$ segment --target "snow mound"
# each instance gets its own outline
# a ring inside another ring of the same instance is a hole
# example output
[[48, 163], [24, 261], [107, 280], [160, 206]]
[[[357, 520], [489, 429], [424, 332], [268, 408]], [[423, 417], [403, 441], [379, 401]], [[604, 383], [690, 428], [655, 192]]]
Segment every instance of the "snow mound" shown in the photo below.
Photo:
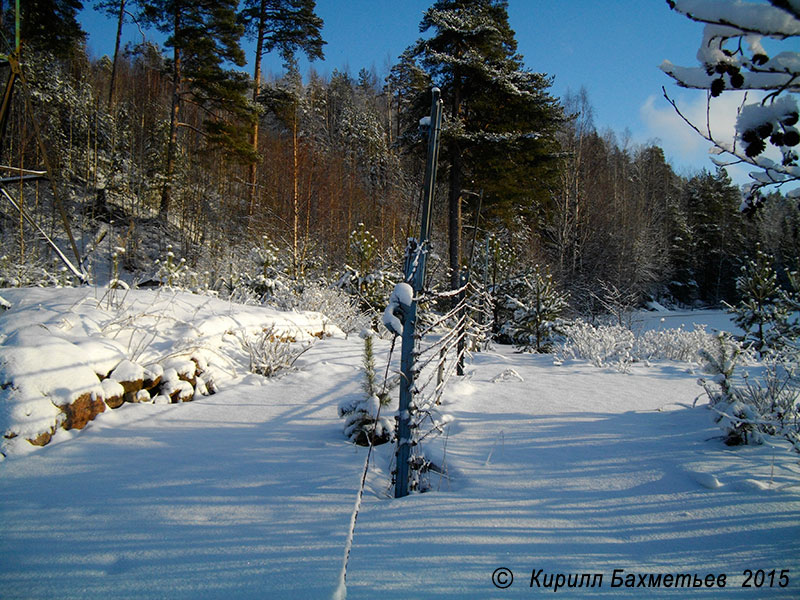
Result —
[[735, 482], [732, 487], [736, 490], [745, 492], [750, 491], [763, 491], [771, 489], [770, 485], [761, 481], [749, 478], [748, 478]]
[[0, 427], [6, 440], [25, 439], [36, 445], [45, 445], [54, 431], [64, 423], [68, 415], [68, 407], [80, 400], [95, 400], [103, 397], [103, 390], [94, 369], [85, 362], [79, 348], [67, 340], [53, 335], [44, 327], [25, 327], [14, 332], [4, 339], [2, 356], [0, 360], [0, 383], [3, 387], [0, 405]]
[[81, 429], [107, 407], [116, 408], [125, 403], [191, 401], [195, 396], [213, 393], [219, 380], [235, 377], [241, 361], [241, 348], [235, 334], [270, 330], [276, 338], [286, 341], [308, 341], [328, 335], [344, 335], [320, 313], [284, 312], [262, 307], [236, 305], [213, 298], [184, 293], [132, 289], [118, 295], [116, 291], [89, 287], [70, 289], [4, 289], [7, 307], [0, 315], [0, 426], [3, 454], [31, 451], [33, 445], [46, 445], [58, 428]]
[[689, 472], [689, 476], [698, 484], [708, 489], [715, 489], [719, 488], [723, 485], [715, 475], [702, 472]]

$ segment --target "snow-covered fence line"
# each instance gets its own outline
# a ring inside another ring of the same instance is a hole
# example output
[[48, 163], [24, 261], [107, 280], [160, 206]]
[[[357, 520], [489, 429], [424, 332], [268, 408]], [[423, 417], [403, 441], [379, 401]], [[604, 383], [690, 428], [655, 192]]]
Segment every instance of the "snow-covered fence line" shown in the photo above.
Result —
[[638, 334], [626, 327], [618, 325], [595, 325], [581, 320], [564, 327], [565, 339], [557, 346], [556, 355], [559, 360], [570, 359], [584, 359], [599, 367], [612, 367], [620, 371], [627, 371], [632, 363], [656, 360], [670, 360], [698, 364], [700, 360], [699, 351], [712, 348], [714, 343], [714, 336], [706, 331], [704, 326], [699, 326], [693, 330], [688, 330], [681, 327], [673, 329], [651, 330]]
[[[401, 437], [399, 426], [395, 435], [396, 442], [409, 445], [408, 468], [409, 472], [408, 491], [424, 491], [433, 488], [430, 478], [431, 472], [445, 478], [444, 458], [434, 457], [431, 442], [446, 431], [446, 427], [452, 420], [452, 416], [441, 412], [442, 396], [451, 377], [463, 371], [465, 359], [473, 347], [478, 347], [487, 336], [491, 325], [491, 315], [485, 315], [487, 305], [482, 287], [469, 283], [458, 289], [444, 292], [424, 291], [416, 298], [411, 286], [400, 282], [395, 288], [383, 316], [384, 327], [399, 337], [405, 333], [406, 324], [403, 320], [412, 300], [421, 300], [426, 308], [440, 301], [452, 302], [452, 306], [441, 314], [426, 310], [419, 311], [413, 335], [413, 347], [409, 386], [410, 399], [405, 416], [409, 422], [408, 439]], [[392, 469], [394, 486], [400, 467], [396, 462]], [[423, 445], [423, 440], [428, 446], [427, 450]]]

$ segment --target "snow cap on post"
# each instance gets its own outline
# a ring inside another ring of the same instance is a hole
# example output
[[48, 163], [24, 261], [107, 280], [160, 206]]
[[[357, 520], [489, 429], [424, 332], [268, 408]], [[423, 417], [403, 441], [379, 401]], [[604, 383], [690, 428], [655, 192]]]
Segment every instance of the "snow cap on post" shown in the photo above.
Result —
[[401, 282], [396, 284], [390, 296], [389, 303], [384, 312], [382, 318], [382, 322], [387, 329], [396, 336], [402, 335], [403, 325], [401, 318], [405, 310], [411, 306], [413, 299], [413, 289], [407, 282]]

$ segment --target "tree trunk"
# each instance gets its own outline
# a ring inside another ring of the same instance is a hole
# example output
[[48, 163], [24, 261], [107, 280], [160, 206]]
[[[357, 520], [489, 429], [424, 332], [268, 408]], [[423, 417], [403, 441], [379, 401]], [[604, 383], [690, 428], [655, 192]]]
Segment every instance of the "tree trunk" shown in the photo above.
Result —
[[462, 180], [460, 151], [457, 146], [457, 142], [451, 142], [451, 161], [449, 183], [448, 208], [449, 261], [451, 280], [451, 289], [458, 289], [460, 285], [461, 253], [461, 186]]
[[293, 186], [292, 195], [292, 252], [293, 278], [297, 279], [299, 275], [299, 249], [298, 245], [299, 233], [299, 197], [298, 174], [298, 157], [297, 112], [295, 108], [295, 113], [293, 123], [293, 133], [292, 150], [293, 154], [292, 173]]
[[[253, 102], [256, 103], [260, 91], [261, 65], [266, 24], [266, 4], [267, 0], [261, 0], [260, 9], [255, 58], [254, 63], [254, 79]], [[249, 206], [249, 215], [253, 216], [255, 209], [257, 174], [257, 163], [253, 162], [249, 166], [250, 201]], [[254, 152], [258, 153], [258, 136], [259, 130], [258, 117], [254, 121], [251, 133], [251, 142]]]
[[117, 69], [119, 50], [121, 41], [121, 37], [124, 19], [126, 0], [120, 0], [117, 31], [116, 35], [115, 48], [113, 58], [108, 100], [108, 109], [110, 113], [112, 105], [115, 86], [116, 73]]
[[[449, 262], [451, 282], [451, 289], [458, 289], [461, 284], [460, 280], [461, 260], [461, 201], [463, 170], [461, 151], [457, 140], [452, 140], [449, 145], [450, 165], [448, 204], [448, 229], [449, 251]], [[461, 117], [461, 77], [457, 69], [454, 74], [452, 95], [452, 118], [457, 122]]]
[[[181, 76], [181, 55], [179, 47], [174, 47], [173, 69], [172, 102], [170, 122], [170, 129], [165, 172], [165, 181], [162, 193], [159, 215], [166, 225], [170, 205], [175, 164], [175, 156], [177, 152], [177, 140], [180, 106]], [[180, 24], [180, 15], [176, 12], [174, 16], [174, 31], [178, 31]]]

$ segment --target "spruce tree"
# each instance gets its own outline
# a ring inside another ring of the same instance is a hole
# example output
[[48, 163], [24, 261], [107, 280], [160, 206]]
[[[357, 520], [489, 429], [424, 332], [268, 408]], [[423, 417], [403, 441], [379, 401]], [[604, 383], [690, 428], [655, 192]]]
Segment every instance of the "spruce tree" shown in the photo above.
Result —
[[[429, 86], [435, 85], [441, 88], [444, 106], [442, 158], [448, 162], [448, 213], [449, 259], [453, 288], [458, 286], [461, 263], [461, 202], [475, 200], [464, 191], [483, 189], [486, 212], [509, 218], [546, 201], [548, 180], [557, 173], [555, 134], [563, 115], [560, 104], [547, 92], [552, 82], [547, 76], [525, 69], [508, 19], [506, 0], [438, 0], [424, 15], [419, 29], [430, 37], [421, 39], [402, 55], [403, 62], [394, 69], [395, 80], [406, 78], [396, 89], [414, 90], [418, 97], [429, 97]], [[423, 100], [411, 100], [411, 107], [421, 111], [406, 120], [413, 128], [424, 113]]]
[[515, 345], [524, 351], [547, 352], [552, 345], [554, 336], [560, 333], [560, 320], [567, 307], [567, 296], [558, 291], [549, 271], [536, 265], [532, 272], [520, 279], [518, 287], [521, 293], [517, 297], [507, 294], [505, 306], [514, 312], [512, 318], [503, 327], [502, 333], [508, 335]]
[[246, 98], [249, 83], [246, 74], [226, 68], [226, 62], [240, 67], [246, 63], [239, 41], [244, 31], [236, 16], [237, 0], [142, 0], [142, 16], [145, 21], [168, 35], [165, 45], [172, 49], [172, 102], [168, 146], [160, 208], [161, 217], [166, 220], [170, 206], [177, 151], [181, 108], [186, 99], [200, 107], [206, 116], [203, 125], [205, 139], [210, 145], [223, 147], [236, 157], [246, 161], [255, 159], [244, 128], [253, 120], [254, 113]]
[[786, 293], [779, 285], [777, 275], [772, 266], [772, 258], [758, 247], [754, 257], [741, 267], [741, 274], [736, 281], [736, 288], [740, 296], [740, 302], [731, 308], [736, 324], [746, 332], [747, 339], [760, 354], [767, 349], [782, 346], [782, 338], [790, 329], [789, 322], [791, 303]]

